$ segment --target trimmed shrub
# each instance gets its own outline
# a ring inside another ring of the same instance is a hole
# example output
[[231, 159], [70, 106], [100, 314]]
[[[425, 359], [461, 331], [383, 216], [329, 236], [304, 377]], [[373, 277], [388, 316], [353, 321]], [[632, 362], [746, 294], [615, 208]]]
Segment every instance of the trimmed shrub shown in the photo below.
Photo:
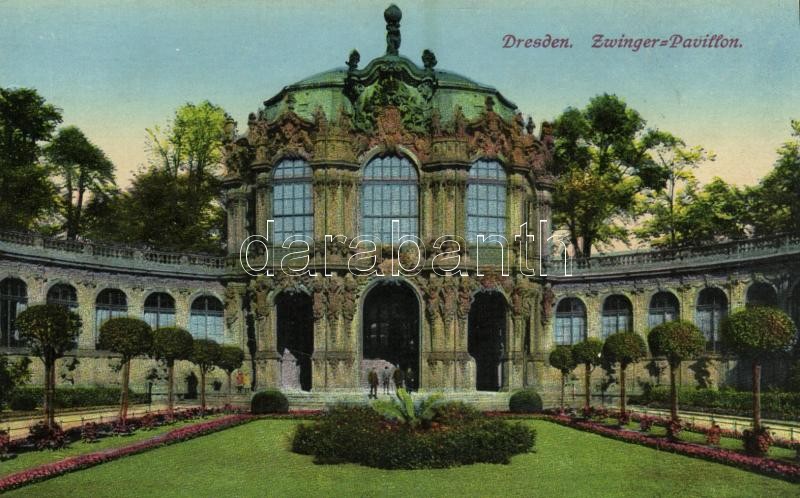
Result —
[[272, 389], [258, 392], [253, 395], [251, 402], [251, 413], [256, 415], [260, 414], [279, 413], [284, 413], [288, 412], [288, 401], [285, 395], [278, 390]]
[[531, 388], [528, 388], [517, 391], [513, 393], [509, 400], [509, 410], [514, 413], [532, 413], [541, 411], [543, 408], [543, 403], [541, 398], [537, 391]]
[[[399, 423], [384, 418], [374, 410], [365, 406], [334, 406], [316, 423], [298, 425], [292, 443], [292, 450], [297, 453], [314, 456], [314, 462], [319, 464], [356, 463], [366, 466], [387, 469], [443, 468], [476, 463], [491, 463], [508, 464], [513, 455], [532, 451], [535, 441], [535, 431], [526, 425], [480, 414], [462, 404], [441, 404], [427, 429]], [[452, 425], [444, 424], [444, 420], [459, 421]]]
[[[752, 393], [748, 391], [738, 391], [728, 388], [718, 389], [703, 389], [692, 387], [683, 387], [678, 390], [679, 401], [685, 410], [700, 411], [747, 416], [751, 414], [752, 408]], [[800, 393], [788, 392], [765, 392], [761, 394], [762, 413], [769, 418], [795, 420], [800, 412]], [[669, 386], [654, 386], [638, 398], [638, 403], [659, 408], [669, 406]]]
[[773, 440], [768, 428], [762, 426], [757, 430], [747, 429], [743, 431], [743, 439], [745, 452], [751, 455], [759, 456], [763, 456], [767, 454], [769, 449], [773, 442]]
[[29, 432], [28, 441], [34, 444], [38, 450], [47, 449], [55, 450], [66, 446], [68, 442], [64, 432], [56, 422], [50, 428], [43, 420], [30, 427]]
[[[82, 387], [65, 387], [56, 389], [54, 399], [54, 406], [61, 409], [72, 408], [115, 405], [119, 403], [121, 391], [120, 387]], [[10, 400], [9, 405], [12, 410], [25, 411], [31, 411], [40, 406], [43, 398], [43, 388], [24, 386], [16, 389]], [[129, 398], [132, 403], [147, 403], [147, 393], [137, 393], [129, 390]]]
[[31, 411], [36, 409], [39, 405], [43, 398], [43, 388], [38, 388], [38, 392], [28, 388], [17, 388], [12, 394], [9, 401], [9, 406], [12, 411]]

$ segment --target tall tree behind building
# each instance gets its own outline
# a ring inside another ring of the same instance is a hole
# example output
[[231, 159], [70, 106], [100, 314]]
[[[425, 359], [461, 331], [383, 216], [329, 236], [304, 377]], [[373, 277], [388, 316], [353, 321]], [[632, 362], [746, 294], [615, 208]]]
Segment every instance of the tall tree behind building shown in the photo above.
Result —
[[130, 189], [115, 196], [97, 197], [88, 209], [96, 220], [91, 231], [91, 237], [135, 244], [142, 244], [163, 250], [216, 252], [220, 250], [224, 234], [224, 213], [220, 200], [220, 182], [217, 175], [220, 168], [222, 140], [227, 115], [223, 109], [206, 101], [198, 105], [189, 103], [180, 107], [171, 122], [163, 128], [157, 126], [147, 130], [147, 147], [150, 154], [150, 166], [136, 175]]
[[663, 185], [667, 173], [650, 157], [651, 149], [657, 145], [657, 138], [645, 131], [645, 120], [617, 96], [604, 94], [592, 98], [584, 109], [569, 108], [555, 121], [556, 137], [554, 160], [561, 173], [557, 181], [553, 203], [555, 224], [569, 231], [571, 244], [579, 256], [590, 257], [594, 246], [615, 241], [627, 241], [628, 231], [626, 227], [633, 215], [636, 194], [645, 188]]
[[0, 229], [25, 230], [35, 228], [40, 221], [54, 211], [56, 205], [54, 184], [49, 180], [49, 171], [40, 160], [42, 151], [41, 143], [50, 139], [57, 125], [62, 119], [60, 110], [48, 102], [33, 89], [23, 88], [0, 88]]
[[90, 142], [80, 129], [74, 126], [69, 126], [61, 129], [45, 149], [45, 154], [57, 175], [61, 178], [60, 193], [65, 230], [68, 238], [74, 238], [83, 231], [83, 211], [91, 196], [104, 195], [115, 187], [114, 166], [102, 150]]
[[748, 197], [750, 221], [756, 235], [766, 235], [782, 232], [800, 234], [800, 121], [794, 119], [791, 123], [791, 138], [778, 149], [778, 158], [773, 170], [759, 182], [758, 186], [748, 189]]

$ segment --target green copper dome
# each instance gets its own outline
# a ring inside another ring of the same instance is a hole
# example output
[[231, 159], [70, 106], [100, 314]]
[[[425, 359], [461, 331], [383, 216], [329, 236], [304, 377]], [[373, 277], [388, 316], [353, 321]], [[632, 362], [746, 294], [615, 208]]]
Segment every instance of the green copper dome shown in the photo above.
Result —
[[476, 119], [485, 111], [489, 97], [494, 111], [504, 119], [511, 120], [517, 111], [517, 106], [505, 98], [494, 88], [477, 82], [453, 72], [435, 69], [437, 62], [434, 54], [426, 49], [422, 55], [422, 67], [405, 56], [397, 55], [400, 44], [399, 20], [402, 16], [397, 6], [391, 6], [385, 13], [387, 24], [387, 54], [370, 61], [364, 68], [359, 68], [360, 56], [355, 50], [351, 53], [346, 67], [340, 67], [319, 73], [284, 87], [278, 94], [265, 101], [259, 117], [270, 121], [290, 109], [303, 119], [312, 120], [319, 108], [328, 119], [334, 119], [343, 110], [356, 118], [358, 124], [359, 114], [365, 112], [363, 107], [367, 105], [367, 112], [375, 112], [375, 106], [388, 105], [401, 106], [425, 114], [424, 120], [428, 123], [435, 112], [443, 123], [451, 121], [458, 107], [466, 120]]

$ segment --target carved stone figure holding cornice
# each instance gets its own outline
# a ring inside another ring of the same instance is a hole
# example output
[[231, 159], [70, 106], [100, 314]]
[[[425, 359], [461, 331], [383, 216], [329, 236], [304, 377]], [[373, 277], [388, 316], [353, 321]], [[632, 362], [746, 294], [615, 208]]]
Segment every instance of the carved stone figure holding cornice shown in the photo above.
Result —
[[252, 302], [254, 303], [253, 310], [256, 319], [260, 320], [264, 319], [270, 315], [271, 307], [269, 300], [269, 294], [272, 289], [272, 283], [270, 279], [263, 277], [259, 277], [254, 280], [251, 280], [248, 289], [251, 295]]
[[239, 310], [241, 309], [240, 292], [232, 286], [230, 285], [226, 287], [224, 296], [225, 300], [225, 318], [228, 329], [231, 329], [238, 319], [239, 317]]

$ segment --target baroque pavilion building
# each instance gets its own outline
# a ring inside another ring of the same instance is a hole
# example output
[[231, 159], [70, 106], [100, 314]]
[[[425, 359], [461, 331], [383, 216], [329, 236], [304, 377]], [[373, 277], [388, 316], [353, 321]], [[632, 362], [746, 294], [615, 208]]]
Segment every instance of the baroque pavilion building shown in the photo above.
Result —
[[[114, 384], [118, 376], [108, 365], [114, 355], [96, 348], [98, 326], [109, 317], [127, 315], [141, 317], [153, 326], [179, 325], [196, 336], [241, 346], [246, 352], [245, 370], [255, 389], [277, 387], [301, 397], [334, 396], [363, 389], [368, 369], [391, 365], [407, 371], [416, 389], [445, 391], [474, 400], [483, 392], [508, 392], [531, 385], [550, 398], [558, 389], [559, 372], [546, 364], [552, 347], [626, 330], [644, 335], [653, 325], [679, 318], [695, 322], [707, 337], [707, 358], [683, 365], [681, 382], [733, 386], [747, 381], [749, 372], [719, 350], [719, 322], [729, 311], [751, 303], [777, 305], [800, 321], [800, 237], [795, 235], [725, 243], [693, 250], [614, 253], [568, 263], [564, 272], [564, 252], [551, 254], [548, 226], [553, 185], [558, 172], [550, 159], [554, 138], [548, 123], [537, 125], [496, 89], [439, 68], [435, 54], [427, 49], [415, 60], [401, 55], [400, 9], [392, 5], [386, 11], [386, 54], [362, 65], [358, 51], [350, 53], [346, 67], [323, 72], [287, 86], [251, 114], [243, 131], [231, 121], [226, 128], [224, 188], [228, 230], [226, 257], [172, 253], [52, 238], [26, 233], [0, 233], [0, 350], [17, 356], [29, 353], [16, 337], [13, 317], [28, 304], [53, 301], [77, 310], [84, 322], [75, 350], [59, 362], [62, 382], [78, 384]], [[130, 380], [141, 388], [157, 362], [144, 358], [134, 361]], [[644, 361], [630, 369], [642, 381], [660, 381]], [[182, 361], [178, 380], [189, 374], [193, 366]], [[417, 243], [392, 244], [393, 236]]]

